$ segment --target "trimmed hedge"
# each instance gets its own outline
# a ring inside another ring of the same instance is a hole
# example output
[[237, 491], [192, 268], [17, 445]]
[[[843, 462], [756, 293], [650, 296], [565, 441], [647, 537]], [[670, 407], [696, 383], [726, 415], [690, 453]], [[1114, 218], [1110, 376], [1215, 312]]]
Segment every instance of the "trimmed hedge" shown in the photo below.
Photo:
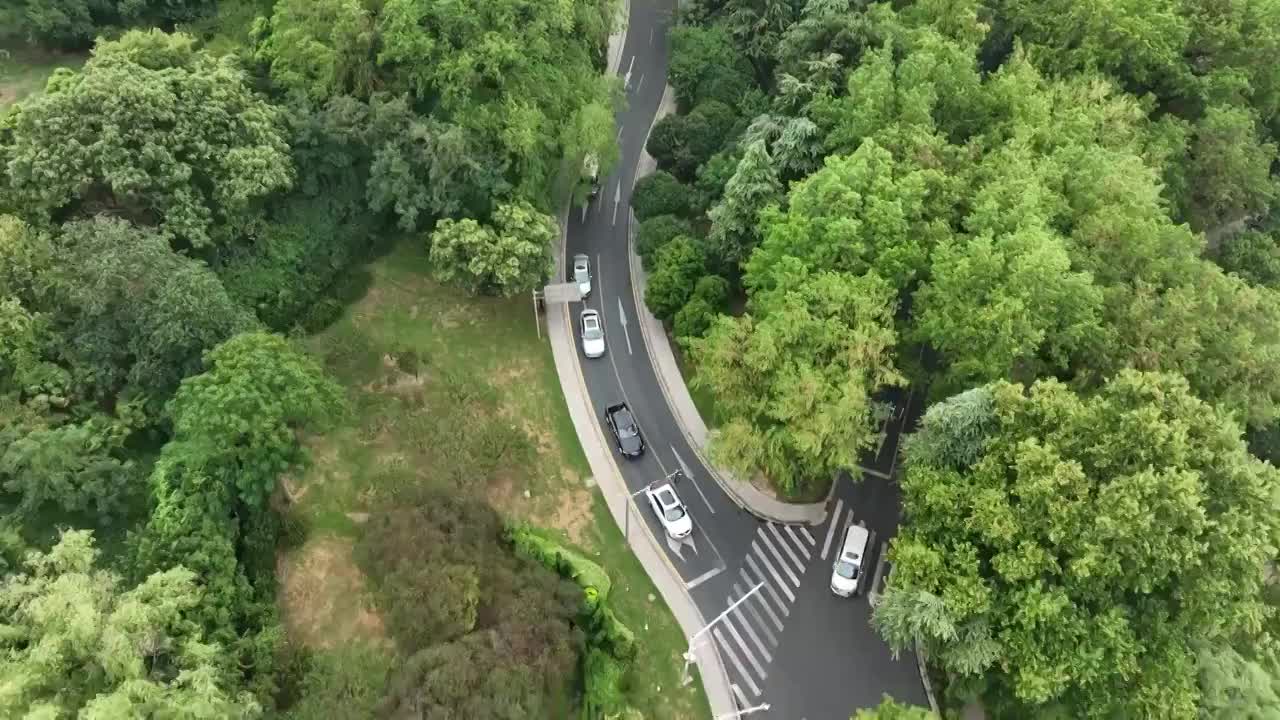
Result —
[[637, 645], [634, 633], [620, 621], [607, 605], [612, 583], [607, 573], [600, 565], [526, 524], [508, 525], [505, 535], [519, 555], [534, 560], [578, 584], [584, 591], [584, 623], [587, 639], [587, 651], [583, 659], [584, 697], [583, 717], [588, 720], [630, 717], [643, 720], [638, 711], [625, 705], [621, 689], [623, 677], [629, 664], [636, 655]]

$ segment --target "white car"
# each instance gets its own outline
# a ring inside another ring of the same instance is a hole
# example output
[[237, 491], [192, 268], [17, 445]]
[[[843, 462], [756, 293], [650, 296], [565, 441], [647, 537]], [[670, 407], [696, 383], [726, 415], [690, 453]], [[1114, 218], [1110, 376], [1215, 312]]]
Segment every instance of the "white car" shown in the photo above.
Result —
[[676, 494], [674, 488], [669, 481], [662, 484], [648, 487], [646, 491], [651, 507], [669, 536], [677, 540], [688, 536], [692, 530], [692, 522], [687, 510]]
[[598, 358], [604, 356], [606, 348], [604, 334], [600, 319], [599, 313], [592, 309], [584, 309], [580, 315], [580, 321], [582, 344], [584, 355], [589, 358]]
[[850, 597], [857, 594], [864, 574], [863, 566], [870, 537], [868, 530], [861, 524], [854, 524], [848, 528], [839, 554], [834, 562], [830, 588], [835, 595], [842, 597]]
[[573, 258], [573, 280], [578, 284], [581, 295], [584, 299], [589, 296], [592, 288], [588, 255], [582, 254], [576, 254]]

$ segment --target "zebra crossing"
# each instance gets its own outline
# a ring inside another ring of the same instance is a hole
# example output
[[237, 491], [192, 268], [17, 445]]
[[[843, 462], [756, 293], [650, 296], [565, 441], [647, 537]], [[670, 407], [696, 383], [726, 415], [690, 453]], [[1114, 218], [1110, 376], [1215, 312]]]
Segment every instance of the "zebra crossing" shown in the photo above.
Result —
[[765, 523], [759, 527], [726, 601], [726, 607], [732, 608], [712, 630], [712, 635], [730, 674], [732, 690], [741, 705], [746, 706], [749, 695], [759, 698], [783, 630], [806, 570], [816, 551], [817, 540], [807, 527]]

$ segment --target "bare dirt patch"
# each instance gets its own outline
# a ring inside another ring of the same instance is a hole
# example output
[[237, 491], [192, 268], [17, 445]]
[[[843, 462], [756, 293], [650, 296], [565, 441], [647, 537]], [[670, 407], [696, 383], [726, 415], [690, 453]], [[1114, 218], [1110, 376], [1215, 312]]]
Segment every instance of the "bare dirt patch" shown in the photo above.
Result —
[[549, 523], [552, 527], [564, 531], [572, 542], [580, 547], [585, 546], [594, 520], [592, 513], [592, 495], [587, 489], [580, 487], [576, 489], [561, 492], [555, 514]]
[[279, 556], [277, 566], [284, 621], [290, 638], [312, 648], [325, 649], [341, 645], [358, 638], [367, 641], [388, 642], [383, 622], [375, 610], [365, 577], [354, 561], [350, 541], [336, 536], [319, 536], [309, 540], [299, 548]]

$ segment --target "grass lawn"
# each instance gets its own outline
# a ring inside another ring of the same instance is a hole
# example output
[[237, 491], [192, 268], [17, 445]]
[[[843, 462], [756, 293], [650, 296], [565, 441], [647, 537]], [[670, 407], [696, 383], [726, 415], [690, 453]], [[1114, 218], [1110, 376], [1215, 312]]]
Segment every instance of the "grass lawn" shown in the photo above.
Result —
[[0, 43], [0, 110], [35, 93], [42, 91], [47, 80], [57, 68], [64, 67], [75, 69], [79, 68], [87, 58], [87, 54], [67, 53], [58, 53], [28, 48], [22, 45], [10, 43]]
[[[291, 517], [305, 525], [307, 540], [281, 557], [282, 602], [290, 635], [310, 645], [323, 648], [348, 639], [382, 637], [382, 624], [350, 549], [370, 511], [395, 504], [398, 494], [414, 487], [443, 483], [473, 483], [502, 515], [553, 530], [607, 568], [616, 583], [610, 603], [641, 640], [640, 653], [626, 682], [629, 701], [650, 720], [702, 718], [709, 712], [699, 683], [677, 690], [684, 636], [638, 563], [625, 546], [589, 476], [589, 468], [564, 405], [548, 342], [537, 338], [528, 299], [472, 298], [429, 279], [425, 248], [407, 242], [369, 267], [373, 280], [369, 292], [326, 331], [301, 341], [348, 390], [350, 417], [341, 418], [334, 430], [307, 438], [313, 461], [307, 471], [284, 481]], [[483, 452], [459, 468], [450, 448], [475, 448], [479, 436]], [[511, 436], [519, 436], [519, 448], [511, 449]], [[483, 443], [492, 432], [494, 449]], [[496, 427], [517, 429], [494, 433]]]

